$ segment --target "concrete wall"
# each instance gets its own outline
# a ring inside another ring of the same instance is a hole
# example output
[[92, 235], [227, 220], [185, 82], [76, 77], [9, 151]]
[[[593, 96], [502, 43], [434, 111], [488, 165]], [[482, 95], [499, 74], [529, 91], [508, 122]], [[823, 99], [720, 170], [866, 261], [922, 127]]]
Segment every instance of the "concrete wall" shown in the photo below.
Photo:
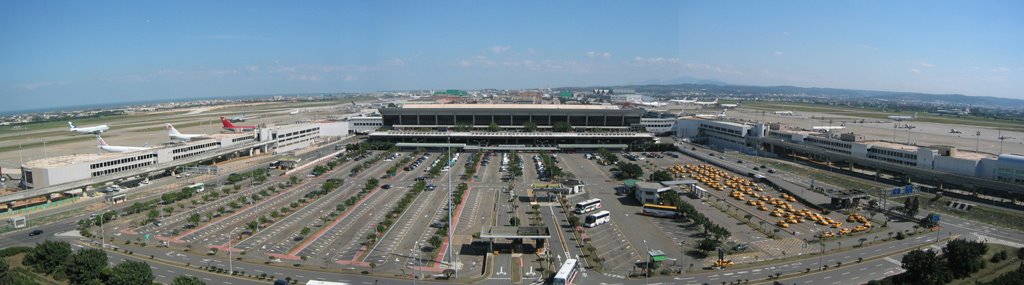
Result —
[[934, 158], [934, 169], [936, 170], [948, 172], [963, 175], [975, 176], [977, 173], [978, 161], [945, 156], [938, 156]]

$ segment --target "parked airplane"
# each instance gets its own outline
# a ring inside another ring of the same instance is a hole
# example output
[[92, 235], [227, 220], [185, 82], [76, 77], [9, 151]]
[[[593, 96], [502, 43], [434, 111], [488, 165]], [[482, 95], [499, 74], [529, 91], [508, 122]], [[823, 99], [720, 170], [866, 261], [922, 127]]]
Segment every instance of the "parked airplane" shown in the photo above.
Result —
[[683, 104], [687, 104], [696, 102], [697, 98], [691, 99], [686, 99], [689, 97], [685, 97], [682, 99], [674, 99], [668, 100], [673, 103]]
[[737, 104], [719, 104], [720, 107], [727, 108], [735, 108], [740, 106], [740, 103], [735, 103]]
[[296, 109], [288, 113], [291, 115], [294, 115], [299, 113], [303, 111], [300, 109]]
[[255, 126], [236, 126], [234, 125], [224, 117], [220, 117], [224, 129], [237, 132], [247, 131], [254, 130], [258, 127]]
[[717, 98], [712, 101], [708, 102], [704, 102], [696, 101], [692, 102], [692, 104], [701, 105], [703, 106], [714, 105], [718, 104], [718, 100]]
[[790, 116], [794, 115], [794, 112], [792, 111], [775, 111], [773, 112], [775, 115], [779, 115]]
[[73, 123], [69, 121], [68, 123], [70, 127], [70, 131], [86, 134], [99, 134], [105, 131], [109, 130], [108, 125], [102, 125], [87, 127], [76, 127]]
[[652, 102], [648, 102], [641, 100], [637, 101], [639, 102], [634, 102], [634, 103], [645, 106], [656, 107], [660, 107], [668, 105], [667, 103], [663, 102], [656, 102], [658, 101]]
[[234, 116], [229, 119], [230, 122], [243, 122], [252, 117], [247, 117], [244, 112], [239, 115], [235, 116]]
[[147, 146], [143, 147], [118, 146], [113, 146], [109, 145], [98, 135], [97, 136], [98, 144], [99, 148], [105, 151], [112, 152], [130, 152], [146, 150], [151, 149], [151, 148]]
[[915, 112], [913, 116], [897, 115], [895, 115], [887, 116], [888, 119], [899, 121], [908, 120], [912, 120], [916, 119], [917, 115], [917, 112]]
[[169, 132], [168, 134], [171, 140], [188, 141], [192, 139], [207, 138], [210, 136], [206, 134], [183, 134], [176, 130], [169, 122], [165, 125]]
[[956, 129], [952, 129], [951, 128], [950, 133], [955, 134], [962, 134], [962, 131], [960, 131]]
[[723, 110], [723, 111], [717, 114], [697, 114], [694, 116], [701, 118], [709, 119], [722, 118], [726, 117], [726, 110]]
[[815, 130], [825, 132], [829, 132], [833, 130], [838, 130], [845, 129], [845, 123], [844, 123], [839, 126], [813, 126], [812, 129]]
[[969, 115], [970, 113], [970, 108], [965, 108], [964, 110], [956, 109], [952, 109], [948, 110], [944, 109], [940, 109], [935, 112], [936, 113], [940, 115], [954, 115], [958, 116]]

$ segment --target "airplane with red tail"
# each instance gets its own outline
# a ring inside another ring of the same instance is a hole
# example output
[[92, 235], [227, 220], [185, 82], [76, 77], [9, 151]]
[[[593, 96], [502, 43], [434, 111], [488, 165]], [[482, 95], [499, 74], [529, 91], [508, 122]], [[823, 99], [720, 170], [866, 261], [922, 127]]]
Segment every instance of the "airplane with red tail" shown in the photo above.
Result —
[[232, 124], [229, 120], [224, 117], [220, 117], [220, 119], [222, 123], [224, 129], [237, 132], [256, 130], [257, 126], [237, 126]]

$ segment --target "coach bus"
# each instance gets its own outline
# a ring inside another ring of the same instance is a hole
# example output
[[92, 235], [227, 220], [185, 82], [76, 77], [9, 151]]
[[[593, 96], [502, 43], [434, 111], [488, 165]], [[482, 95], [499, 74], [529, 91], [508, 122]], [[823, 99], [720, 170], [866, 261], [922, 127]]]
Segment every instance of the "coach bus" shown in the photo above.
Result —
[[642, 214], [655, 217], [674, 218], [679, 216], [676, 206], [671, 206], [652, 204], [643, 204]]
[[585, 201], [580, 202], [575, 205], [575, 213], [580, 214], [588, 213], [589, 212], [594, 211], [602, 207], [601, 200], [597, 198], [593, 198]]
[[552, 285], [572, 285], [577, 273], [577, 259], [567, 259], [560, 268], [556, 274], [553, 280]]
[[610, 212], [606, 210], [603, 210], [589, 215], [585, 217], [584, 222], [584, 226], [589, 227], [595, 227], [605, 223], [610, 222]]

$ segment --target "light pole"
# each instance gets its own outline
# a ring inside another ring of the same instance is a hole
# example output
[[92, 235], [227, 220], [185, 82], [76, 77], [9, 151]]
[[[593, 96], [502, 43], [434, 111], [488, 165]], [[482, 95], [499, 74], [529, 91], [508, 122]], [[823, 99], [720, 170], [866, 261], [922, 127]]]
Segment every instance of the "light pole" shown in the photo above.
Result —
[[650, 270], [650, 261], [651, 257], [650, 253], [646, 240], [643, 240], [644, 246], [648, 256], [647, 260], [645, 262], [645, 278], [644, 280], [646, 285], [648, 281], [648, 278]]
[[101, 249], [105, 250], [105, 240], [104, 227], [103, 225], [104, 221], [104, 216], [106, 212], [105, 210], [104, 212], [100, 214], [99, 218], [101, 231]]
[[233, 228], [230, 232], [229, 230], [228, 239], [228, 246], [227, 250], [229, 254], [229, 274], [233, 276], [232, 249], [231, 241], [233, 237], [233, 232], [238, 228]]
[[451, 143], [450, 132], [449, 130], [447, 139], [448, 145], [448, 163], [449, 171], [447, 175], [448, 187], [448, 225], [448, 245], [449, 265], [452, 266], [455, 271], [455, 278], [457, 278], [457, 267], [454, 262], [452, 236], [454, 232], [454, 221], [452, 220], [453, 200], [453, 192], [451, 178], [452, 174], [454, 171], [454, 165], [452, 164]]
[[979, 152], [980, 136], [981, 135], [980, 131], [977, 131], [976, 134], [976, 152]]
[[[418, 254], [417, 250], [418, 248], [418, 239], [414, 244], [414, 249], [413, 247], [410, 251], [410, 258], [412, 258], [413, 254]], [[415, 264], [413, 264], [412, 269], [413, 269], [412, 284], [416, 284], [417, 275], [416, 274], [416, 268]]]

